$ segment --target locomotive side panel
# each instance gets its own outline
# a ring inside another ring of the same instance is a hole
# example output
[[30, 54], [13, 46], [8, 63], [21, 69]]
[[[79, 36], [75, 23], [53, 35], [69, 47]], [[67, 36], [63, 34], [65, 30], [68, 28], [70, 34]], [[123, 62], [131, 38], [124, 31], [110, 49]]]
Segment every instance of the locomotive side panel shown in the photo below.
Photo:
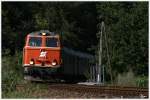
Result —
[[65, 78], [69, 78], [71, 80], [77, 81], [82, 80], [82, 81], [86, 80], [86, 78], [85, 74], [88, 69], [89, 65], [89, 64], [88, 60], [82, 57], [75, 55], [69, 53], [65, 51], [64, 50], [62, 56], [63, 62], [63, 66], [62, 64], [63, 70], [63, 74], [67, 77]]
[[73, 61], [71, 56], [64, 52], [63, 52], [62, 56], [63, 62], [62, 66], [63, 68], [63, 74], [68, 75], [73, 75], [73, 71], [72, 64], [73, 66]]

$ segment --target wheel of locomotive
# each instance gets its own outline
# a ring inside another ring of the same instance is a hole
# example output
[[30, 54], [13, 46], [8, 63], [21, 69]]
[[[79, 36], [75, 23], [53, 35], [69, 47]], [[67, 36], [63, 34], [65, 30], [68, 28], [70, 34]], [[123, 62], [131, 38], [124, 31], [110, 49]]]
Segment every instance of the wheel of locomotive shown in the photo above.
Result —
[[37, 82], [41, 82], [44, 81], [40, 78], [42, 77], [41, 73], [39, 73], [36, 69], [28, 67], [24, 67], [24, 78], [25, 80], [35, 82], [33, 81]]
[[31, 68], [27, 67], [24, 67], [24, 79], [28, 81], [33, 81], [33, 78]]
[[31, 80], [33, 78], [30, 76], [29, 69], [28, 67], [24, 67], [24, 79], [27, 80]]

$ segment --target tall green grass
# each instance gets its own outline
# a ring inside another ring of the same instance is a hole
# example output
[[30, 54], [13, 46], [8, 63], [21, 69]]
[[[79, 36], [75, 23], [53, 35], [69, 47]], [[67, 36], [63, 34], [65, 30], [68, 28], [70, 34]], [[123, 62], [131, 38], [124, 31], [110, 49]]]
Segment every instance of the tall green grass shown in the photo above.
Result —
[[48, 95], [48, 91], [49, 93], [48, 89], [48, 85], [44, 84], [30, 83], [29, 83], [25, 85], [24, 86], [22, 89], [18, 90], [14, 90], [7, 92], [4, 93], [2, 97], [5, 98], [46, 98]]
[[[22, 61], [22, 52], [16, 52], [14, 56], [11, 56], [7, 54], [2, 56], [2, 98], [42, 98], [44, 95], [44, 93], [47, 93], [48, 96], [48, 89], [47, 84], [40, 84], [34, 83], [27, 81], [24, 80], [23, 72]], [[15, 86], [17, 85], [15, 84], [26, 84], [24, 85], [25, 87], [20, 91], [18, 91]]]
[[6, 94], [14, 90], [15, 88], [15, 84], [18, 84], [23, 82], [23, 74], [22, 59], [22, 53], [20, 52], [21, 53], [17, 53], [13, 56], [8, 55], [2, 56], [2, 97], [5, 97], [5, 93]]
[[144, 87], [148, 87], [148, 77], [146, 76], [135, 76], [133, 72], [131, 70], [125, 73], [119, 74], [118, 75], [116, 78], [116, 80], [115, 84], [121, 86], [129, 86]]

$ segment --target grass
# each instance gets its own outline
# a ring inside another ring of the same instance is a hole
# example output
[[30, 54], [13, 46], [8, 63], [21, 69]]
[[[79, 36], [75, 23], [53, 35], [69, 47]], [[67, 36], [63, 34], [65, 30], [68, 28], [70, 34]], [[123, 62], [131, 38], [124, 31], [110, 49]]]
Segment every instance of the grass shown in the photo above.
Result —
[[[42, 98], [43, 95], [40, 95], [40, 94], [48, 92], [47, 87], [47, 85], [45, 84], [39, 84], [28, 82], [23, 79], [23, 75], [22, 58], [22, 53], [17, 53], [16, 55], [12, 56], [6, 55], [8, 56], [3, 56], [2, 59], [2, 98]], [[27, 86], [21, 90], [17, 90], [15, 87], [16, 84], [26, 84]], [[38, 95], [37, 93], [38, 91]]]
[[133, 72], [130, 70], [130, 71], [125, 73], [119, 74], [118, 75], [116, 79], [115, 85], [116, 84], [120, 86], [128, 86], [143, 87], [148, 87], [148, 77], [144, 76], [135, 76]]
[[48, 92], [48, 86], [45, 84], [40, 84], [32, 83], [28, 83], [28, 84], [23, 87], [24, 88], [15, 89], [11, 91], [5, 92], [4, 93], [2, 96], [4, 98], [42, 98], [45, 96], [43, 95], [48, 95], [49, 90]]
[[15, 56], [8, 56], [10, 55], [4, 56], [2, 58], [2, 97], [6, 97], [6, 95], [4, 94], [10, 93], [14, 90], [15, 84], [17, 84], [21, 82], [23, 77], [22, 70], [21, 61], [20, 61], [22, 57], [21, 56], [20, 54], [16, 54]]

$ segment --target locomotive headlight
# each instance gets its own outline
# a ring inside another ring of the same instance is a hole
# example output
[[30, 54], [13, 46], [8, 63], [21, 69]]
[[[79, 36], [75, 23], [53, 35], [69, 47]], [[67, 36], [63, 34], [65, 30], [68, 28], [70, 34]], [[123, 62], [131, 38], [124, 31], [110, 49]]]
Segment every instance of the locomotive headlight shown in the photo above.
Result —
[[46, 35], [46, 33], [42, 33], [42, 35]]
[[57, 65], [57, 63], [55, 59], [52, 63], [53, 66]]
[[33, 65], [34, 63], [33, 59], [32, 61], [31, 59], [30, 64]]

